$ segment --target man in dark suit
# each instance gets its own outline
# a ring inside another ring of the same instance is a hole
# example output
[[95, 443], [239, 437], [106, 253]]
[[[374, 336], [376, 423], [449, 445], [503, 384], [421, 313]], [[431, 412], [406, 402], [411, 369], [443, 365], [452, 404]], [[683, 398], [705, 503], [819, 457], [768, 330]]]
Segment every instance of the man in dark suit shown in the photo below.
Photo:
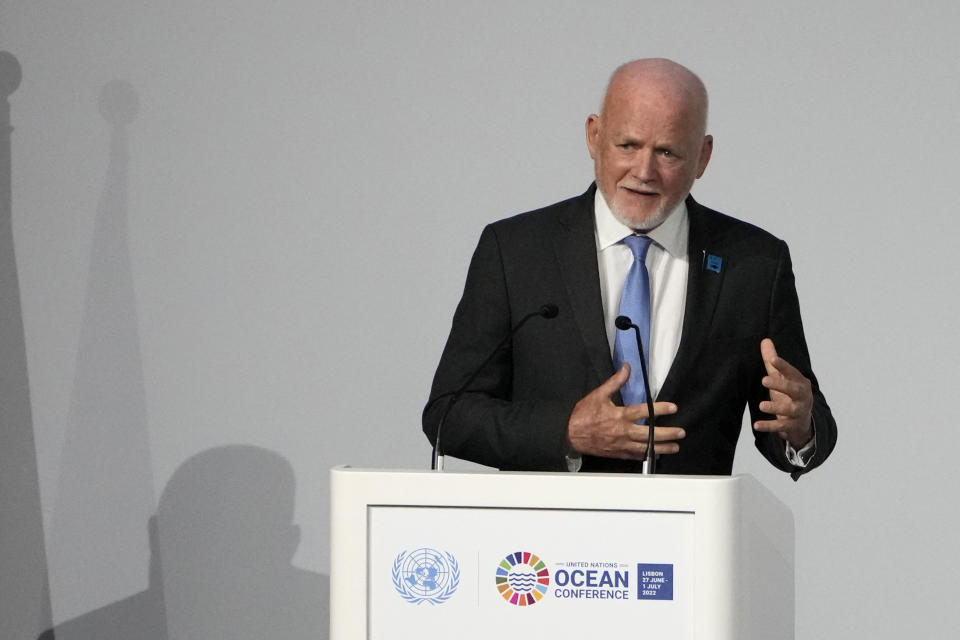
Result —
[[[533, 319], [483, 368], [447, 415], [442, 434], [442, 452], [503, 469], [536, 470], [637, 471], [646, 453], [648, 407], [636, 399], [638, 367], [631, 368], [613, 319], [632, 302], [636, 269], [641, 265], [649, 327], [649, 370], [657, 417], [655, 449], [659, 473], [730, 474], [744, 408], [750, 409], [757, 449], [776, 466], [797, 477], [822, 463], [836, 443], [836, 425], [810, 367], [787, 245], [762, 230], [699, 205], [688, 193], [709, 162], [713, 141], [706, 133], [707, 93], [700, 80], [688, 69], [664, 59], [627, 62], [612, 75], [600, 113], [586, 119], [587, 145], [595, 164], [596, 183], [582, 196], [489, 225], [482, 233], [423, 417], [424, 432], [434, 442], [440, 419], [453, 395], [522, 317], [546, 303], [556, 304], [560, 314], [553, 320]], [[630, 253], [637, 239], [641, 237], [645, 254]]]

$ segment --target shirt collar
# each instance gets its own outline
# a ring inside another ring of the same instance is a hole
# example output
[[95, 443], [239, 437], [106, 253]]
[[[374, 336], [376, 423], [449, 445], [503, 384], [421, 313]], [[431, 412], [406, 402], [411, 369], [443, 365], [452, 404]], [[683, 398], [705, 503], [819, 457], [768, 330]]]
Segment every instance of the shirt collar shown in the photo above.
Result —
[[[686, 241], [689, 227], [687, 219], [688, 214], [685, 202], [681, 201], [671, 212], [662, 224], [645, 234], [675, 258], [686, 258]], [[594, 203], [595, 223], [599, 250], [603, 250], [621, 241], [633, 232], [630, 228], [622, 224], [612, 213], [598, 187], [595, 193]]]

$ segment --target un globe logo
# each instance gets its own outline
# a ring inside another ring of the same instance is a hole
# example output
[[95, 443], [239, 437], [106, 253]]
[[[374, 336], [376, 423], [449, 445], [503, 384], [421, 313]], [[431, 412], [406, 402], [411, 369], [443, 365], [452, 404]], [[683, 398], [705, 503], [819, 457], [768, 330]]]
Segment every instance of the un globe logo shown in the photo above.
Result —
[[426, 602], [433, 604], [440, 604], [451, 597], [459, 585], [460, 573], [458, 564], [454, 556], [448, 552], [442, 552], [428, 548], [420, 548], [410, 552], [403, 551], [394, 559], [392, 575], [394, 587], [399, 595], [408, 602], [415, 604]]

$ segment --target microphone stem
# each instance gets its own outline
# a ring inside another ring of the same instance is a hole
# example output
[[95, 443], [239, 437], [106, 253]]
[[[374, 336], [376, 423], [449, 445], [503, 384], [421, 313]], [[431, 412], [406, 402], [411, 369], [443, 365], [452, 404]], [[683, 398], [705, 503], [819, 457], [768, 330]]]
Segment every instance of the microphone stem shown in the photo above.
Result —
[[642, 474], [654, 474], [656, 471], [656, 459], [654, 451], [654, 447], [655, 413], [651, 390], [649, 384], [647, 369], [645, 361], [644, 350], [639, 328], [636, 324], [630, 323], [635, 332], [639, 351], [642, 376], [644, 386], [649, 417], [647, 421], [648, 427], [648, 437], [646, 457], [643, 463]]

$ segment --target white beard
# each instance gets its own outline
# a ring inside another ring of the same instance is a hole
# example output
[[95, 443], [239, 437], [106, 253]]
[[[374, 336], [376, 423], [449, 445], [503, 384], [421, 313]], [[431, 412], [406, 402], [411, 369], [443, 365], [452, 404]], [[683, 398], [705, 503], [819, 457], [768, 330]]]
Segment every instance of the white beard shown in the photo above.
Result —
[[642, 221], [638, 222], [631, 221], [619, 210], [617, 206], [611, 203], [611, 199], [601, 190], [601, 194], [607, 204], [609, 209], [613, 215], [620, 223], [636, 232], [645, 233], [650, 231], [661, 225], [669, 216], [676, 207], [668, 208], [661, 206], [654, 215]]
[[634, 222], [629, 220], [620, 212], [616, 206], [609, 206], [611, 212], [618, 221], [625, 226], [637, 232], [646, 233], [660, 226], [669, 216], [672, 210], [661, 207], [657, 210], [655, 214], [640, 222]]

